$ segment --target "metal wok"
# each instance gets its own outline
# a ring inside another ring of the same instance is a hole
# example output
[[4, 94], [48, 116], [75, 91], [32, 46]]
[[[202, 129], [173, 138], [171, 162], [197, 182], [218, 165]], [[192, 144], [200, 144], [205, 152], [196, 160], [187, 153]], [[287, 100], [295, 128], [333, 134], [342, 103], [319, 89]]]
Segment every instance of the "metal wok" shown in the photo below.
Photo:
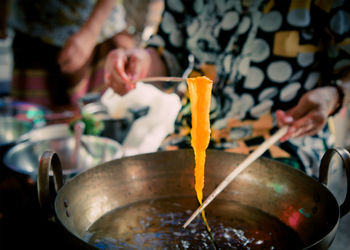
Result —
[[[84, 248], [95, 248], [92, 244], [84, 241], [83, 236], [94, 222], [115, 208], [123, 207], [141, 201], [167, 197], [172, 199], [181, 196], [194, 198], [193, 155], [193, 150], [180, 150], [153, 153], [123, 158], [105, 163], [77, 175], [62, 186], [61, 173], [58, 156], [53, 152], [47, 151], [42, 155], [39, 168], [38, 181], [38, 193], [41, 206], [52, 218], [57, 219], [63, 230], [69, 237], [70, 242]], [[330, 149], [323, 157], [320, 168], [320, 182], [297, 170], [279, 162], [263, 158], [257, 160], [234, 180], [216, 199], [234, 201], [247, 206], [255, 208], [274, 217], [297, 233], [302, 243], [301, 249], [328, 249], [335, 237], [340, 218], [347, 214], [350, 208], [349, 182], [350, 176], [350, 153], [344, 149]], [[204, 195], [208, 195], [246, 156], [227, 152], [208, 150], [207, 154]], [[347, 193], [343, 204], [339, 205], [336, 199], [326, 186], [329, 166], [334, 154], [340, 155], [347, 174]], [[48, 172], [51, 167], [53, 170], [57, 193], [53, 207], [50, 198]], [[238, 211], [241, 216], [252, 217], [256, 216], [243, 211]], [[206, 211], [216, 205], [212, 203], [207, 207]], [[194, 211], [197, 206], [187, 208]], [[126, 222], [133, 218], [129, 217]]]

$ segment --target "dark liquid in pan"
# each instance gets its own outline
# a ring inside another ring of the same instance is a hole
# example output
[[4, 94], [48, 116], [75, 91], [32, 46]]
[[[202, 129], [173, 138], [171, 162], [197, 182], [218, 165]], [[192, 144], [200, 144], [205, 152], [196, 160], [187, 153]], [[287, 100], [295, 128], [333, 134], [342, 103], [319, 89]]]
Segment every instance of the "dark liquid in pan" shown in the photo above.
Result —
[[[194, 197], [171, 198], [152, 200], [135, 203], [129, 206], [113, 210], [102, 217], [91, 226], [84, 236], [85, 241], [101, 249], [215, 249], [200, 215], [185, 229], [182, 226], [197, 207], [196, 201]], [[297, 233], [275, 218], [257, 209], [242, 205], [236, 202], [221, 200], [217, 199], [206, 208], [207, 217], [215, 242], [217, 249], [299, 249], [303, 247]]]

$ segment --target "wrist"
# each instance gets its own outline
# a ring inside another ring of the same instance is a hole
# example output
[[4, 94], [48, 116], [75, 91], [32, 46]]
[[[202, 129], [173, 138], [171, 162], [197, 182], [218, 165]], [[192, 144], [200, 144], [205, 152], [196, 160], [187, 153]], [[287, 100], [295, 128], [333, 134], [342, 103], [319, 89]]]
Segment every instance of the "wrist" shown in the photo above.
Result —
[[90, 31], [93, 35], [93, 36], [98, 37], [106, 20], [112, 11], [114, 7], [116, 4], [115, 0], [105, 0], [103, 1], [97, 1], [97, 2], [92, 12], [89, 17], [86, 21], [84, 25], [84, 27]]
[[333, 116], [339, 112], [343, 106], [345, 94], [345, 92], [343, 88], [343, 84], [342, 80], [333, 80], [335, 81], [331, 81], [328, 85], [329, 86], [336, 88], [338, 98], [336, 103], [333, 109], [329, 114], [329, 116]]
[[82, 35], [90, 39], [97, 40], [100, 34], [100, 28], [101, 28], [98, 24], [94, 24], [90, 22], [88, 22], [84, 24], [80, 30], [80, 33], [84, 34]]

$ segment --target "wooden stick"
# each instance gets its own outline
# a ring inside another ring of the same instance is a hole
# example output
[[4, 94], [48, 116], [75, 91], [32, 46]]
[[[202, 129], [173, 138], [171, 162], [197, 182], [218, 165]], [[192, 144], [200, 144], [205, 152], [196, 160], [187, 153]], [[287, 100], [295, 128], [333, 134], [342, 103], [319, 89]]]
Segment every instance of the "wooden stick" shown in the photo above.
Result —
[[259, 157], [270, 147], [276, 142], [284, 135], [285, 135], [288, 129], [288, 125], [284, 127], [280, 128], [276, 133], [269, 138], [255, 150], [228, 175], [219, 185], [208, 197], [204, 202], [203, 205], [198, 208], [186, 222], [183, 226], [183, 228], [186, 228], [197, 215], [202, 212], [217, 195], [240, 173]]
[[178, 77], [147, 77], [143, 78], [136, 81], [147, 82], [182, 82], [187, 80], [186, 78]]

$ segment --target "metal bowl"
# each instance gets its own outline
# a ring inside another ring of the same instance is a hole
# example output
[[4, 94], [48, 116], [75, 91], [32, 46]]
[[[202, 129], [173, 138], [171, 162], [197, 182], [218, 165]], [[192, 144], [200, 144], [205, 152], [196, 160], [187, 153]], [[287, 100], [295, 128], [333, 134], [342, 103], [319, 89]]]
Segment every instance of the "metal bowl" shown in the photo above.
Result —
[[40, 157], [42, 153], [48, 150], [53, 150], [59, 155], [62, 160], [63, 173], [65, 177], [69, 178], [80, 172], [110, 160], [120, 158], [122, 155], [122, 149], [120, 144], [116, 141], [108, 138], [95, 136], [81, 136], [82, 144], [79, 148], [77, 160], [73, 160], [73, 154], [75, 147], [75, 141], [74, 136], [64, 137], [44, 140], [23, 142], [13, 147], [6, 153], [3, 161], [6, 166], [17, 172], [31, 176], [34, 180], [36, 178]]
[[21, 136], [28, 132], [33, 128], [33, 124], [31, 123], [32, 122], [19, 120], [12, 117], [11, 117], [4, 116], [0, 117], [0, 147], [9, 145], [15, 143], [19, 138]]

